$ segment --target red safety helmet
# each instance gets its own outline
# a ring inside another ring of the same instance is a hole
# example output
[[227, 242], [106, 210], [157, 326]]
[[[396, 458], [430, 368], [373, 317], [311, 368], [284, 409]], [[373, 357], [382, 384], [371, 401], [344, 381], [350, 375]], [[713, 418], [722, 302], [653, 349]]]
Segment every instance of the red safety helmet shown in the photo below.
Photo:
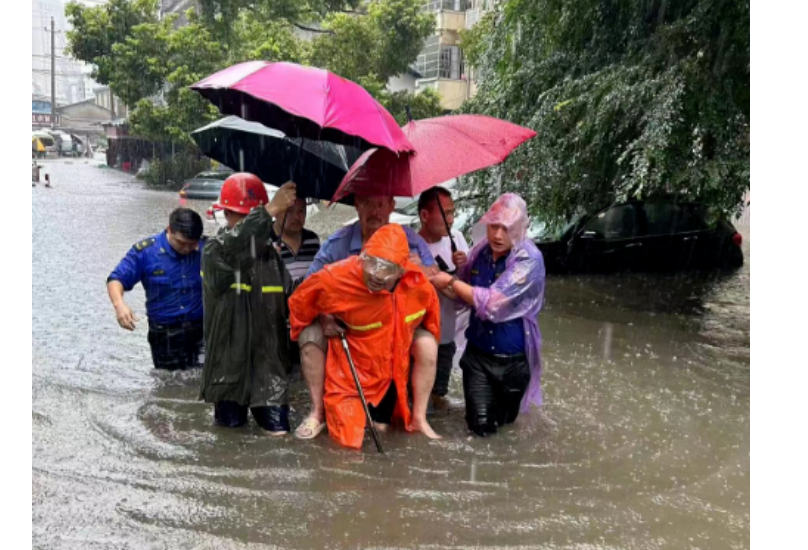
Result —
[[222, 187], [218, 204], [221, 208], [242, 214], [248, 214], [254, 207], [268, 204], [269, 200], [267, 192], [261, 180], [255, 175], [250, 173], [240, 172], [229, 176], [225, 181]]

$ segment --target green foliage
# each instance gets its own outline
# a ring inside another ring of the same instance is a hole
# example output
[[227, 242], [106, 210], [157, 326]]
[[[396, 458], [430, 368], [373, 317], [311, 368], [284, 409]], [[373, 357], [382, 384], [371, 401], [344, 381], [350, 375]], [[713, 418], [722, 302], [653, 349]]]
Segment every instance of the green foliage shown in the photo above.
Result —
[[501, 191], [512, 190], [522, 194], [535, 212], [550, 220], [564, 219], [580, 208], [591, 209], [626, 198], [678, 193], [705, 202], [727, 213], [736, 210], [749, 183], [749, 3], [733, 0], [569, 0], [507, 0], [463, 37], [468, 61], [473, 64], [480, 79], [479, 93], [462, 110], [496, 116], [533, 128], [539, 135], [523, 146], [499, 169], [470, 176], [470, 183], [484, 193], [495, 194], [501, 177]]
[[210, 169], [210, 162], [206, 159], [200, 158], [190, 149], [182, 149], [172, 156], [163, 160], [155, 159], [151, 162], [143, 177], [147, 184], [158, 187], [165, 187], [175, 190], [179, 190], [183, 182], [200, 172]]
[[395, 117], [398, 124], [404, 126], [408, 121], [406, 108], [409, 107], [414, 120], [429, 118], [440, 116], [443, 112], [441, 105], [439, 94], [434, 89], [428, 88], [418, 93], [413, 93], [406, 91], [401, 91], [392, 93], [388, 92], [381, 93], [379, 100], [386, 109]]
[[412, 62], [416, 59], [426, 37], [434, 31], [435, 21], [434, 15], [421, 10], [422, 2], [418, 0], [380, 0], [367, 3], [367, 15], [359, 17], [344, 13], [331, 13], [323, 21], [323, 29], [332, 33], [319, 35], [311, 43], [310, 64], [328, 69], [346, 78], [357, 81], [372, 75], [378, 82], [383, 83], [393, 76], [404, 73]]
[[115, 57], [113, 53], [113, 46], [125, 40], [136, 26], [145, 23], [153, 23], [157, 21], [158, 0], [110, 0], [105, 5], [89, 8], [78, 2], [72, 1], [65, 6], [65, 13], [72, 28], [67, 34], [69, 46], [68, 53], [77, 59], [89, 61], [94, 65], [92, 77], [101, 84], [110, 84], [111, 73], [115, 68]]
[[[74, 29], [69, 36], [71, 51], [75, 57], [96, 65], [99, 81], [106, 84], [131, 108], [130, 122], [136, 135], [156, 141], [168, 141], [191, 144], [188, 132], [217, 118], [216, 109], [188, 89], [189, 85], [229, 65], [249, 60], [289, 61], [323, 67], [366, 86], [384, 105], [389, 106], [400, 123], [406, 122], [405, 104], [410, 104], [415, 115], [434, 116], [441, 112], [434, 92], [416, 95], [400, 92], [393, 95], [384, 88], [389, 77], [403, 73], [415, 59], [425, 38], [434, 31], [434, 17], [422, 11], [422, 0], [202, 0], [200, 13], [188, 10], [189, 25], [177, 27], [175, 15], [158, 20], [156, 0], [111, 0], [107, 5], [91, 7], [73, 3], [66, 9]], [[300, 31], [314, 29], [312, 40], [303, 39]]]

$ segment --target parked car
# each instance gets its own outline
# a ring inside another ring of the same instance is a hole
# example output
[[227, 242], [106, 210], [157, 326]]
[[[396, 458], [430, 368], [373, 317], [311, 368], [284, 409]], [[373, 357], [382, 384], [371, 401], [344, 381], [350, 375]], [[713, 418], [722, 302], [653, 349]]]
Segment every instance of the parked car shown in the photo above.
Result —
[[208, 171], [199, 173], [189, 180], [184, 183], [179, 193], [181, 197], [189, 199], [198, 199], [217, 200], [224, 182], [233, 172], [231, 171], [219, 170], [221, 171]]
[[558, 272], [679, 270], [693, 268], [736, 268], [743, 265], [742, 236], [728, 221], [713, 216], [706, 206], [690, 202], [681, 202], [671, 199], [650, 201], [634, 201], [614, 205], [570, 223], [556, 240], [535, 240], [543, 255], [547, 273]]

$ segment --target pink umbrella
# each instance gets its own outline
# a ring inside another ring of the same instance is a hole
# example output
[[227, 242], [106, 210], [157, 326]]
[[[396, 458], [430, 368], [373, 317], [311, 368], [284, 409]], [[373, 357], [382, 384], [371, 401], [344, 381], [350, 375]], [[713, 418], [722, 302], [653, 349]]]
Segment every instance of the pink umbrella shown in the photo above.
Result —
[[270, 128], [279, 130], [291, 137], [328, 141], [365, 150], [374, 147], [381, 147], [397, 153], [413, 151], [413, 148], [391, 115], [362, 87], [326, 70], [284, 62], [251, 61], [235, 65], [214, 74], [190, 87], [217, 106], [221, 113], [260, 123]]
[[501, 163], [519, 145], [536, 135], [535, 131], [498, 119], [480, 115], [455, 115], [412, 121], [403, 127], [404, 134], [415, 147], [415, 152], [407, 155], [396, 155], [384, 149], [375, 149], [367, 151], [355, 162], [341, 183], [332, 200], [337, 201], [352, 193], [369, 195], [392, 196], [415, 196], [427, 189], [456, 177]]

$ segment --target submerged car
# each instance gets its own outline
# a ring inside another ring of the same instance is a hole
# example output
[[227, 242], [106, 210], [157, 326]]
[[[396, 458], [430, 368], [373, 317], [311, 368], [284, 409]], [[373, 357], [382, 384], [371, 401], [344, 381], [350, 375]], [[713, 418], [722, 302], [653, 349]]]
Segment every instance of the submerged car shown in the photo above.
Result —
[[181, 198], [194, 199], [217, 200], [225, 180], [234, 172], [221, 170], [219, 171], [208, 171], [199, 173], [189, 180], [184, 183], [179, 193]]

